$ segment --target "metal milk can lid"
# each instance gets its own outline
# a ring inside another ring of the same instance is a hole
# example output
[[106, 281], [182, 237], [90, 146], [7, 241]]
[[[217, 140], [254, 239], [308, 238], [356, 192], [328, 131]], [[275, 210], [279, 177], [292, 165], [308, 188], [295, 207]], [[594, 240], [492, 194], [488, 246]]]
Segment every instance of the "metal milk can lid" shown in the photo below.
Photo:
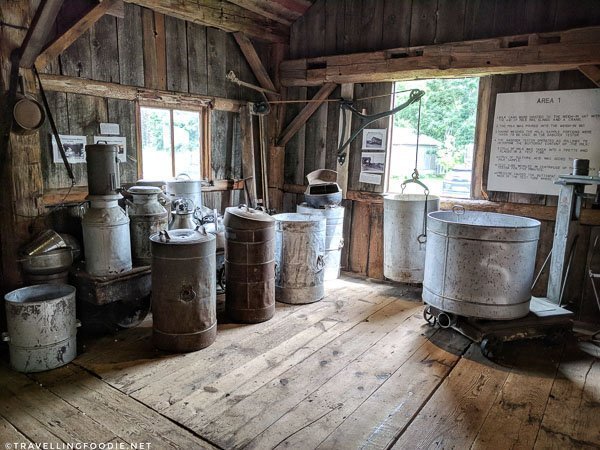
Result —
[[162, 191], [159, 187], [147, 186], [133, 186], [128, 189], [129, 193], [133, 195], [154, 195], [162, 193]]
[[275, 219], [266, 213], [260, 210], [251, 208], [244, 205], [241, 205], [237, 207], [230, 207], [226, 208], [223, 222], [225, 227], [241, 229], [258, 229], [269, 228], [274, 225]]
[[198, 227], [195, 229], [174, 229], [167, 231], [161, 231], [150, 236], [150, 240], [155, 243], [171, 245], [183, 245], [196, 244], [204, 242], [208, 242], [216, 239], [214, 235], [205, 231], [202, 227]]

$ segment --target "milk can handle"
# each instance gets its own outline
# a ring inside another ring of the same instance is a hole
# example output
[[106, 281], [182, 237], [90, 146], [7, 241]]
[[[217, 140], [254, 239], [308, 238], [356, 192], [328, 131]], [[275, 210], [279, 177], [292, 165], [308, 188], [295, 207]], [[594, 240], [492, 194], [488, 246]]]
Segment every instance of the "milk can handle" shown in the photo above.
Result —
[[321, 254], [317, 256], [316, 267], [317, 270], [314, 272], [318, 272], [322, 270], [324, 270], [323, 269], [325, 265], [325, 256]]
[[465, 210], [464, 206], [456, 204], [452, 208], [452, 212], [457, 215], [461, 215], [465, 214]]

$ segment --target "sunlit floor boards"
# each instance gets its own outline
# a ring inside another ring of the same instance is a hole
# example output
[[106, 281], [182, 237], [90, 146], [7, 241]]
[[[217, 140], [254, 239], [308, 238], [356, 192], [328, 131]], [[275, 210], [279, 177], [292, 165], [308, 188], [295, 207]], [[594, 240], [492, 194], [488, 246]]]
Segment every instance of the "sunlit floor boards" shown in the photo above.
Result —
[[540, 343], [512, 344], [498, 365], [482, 357], [478, 346], [451, 331], [433, 329], [425, 325], [415, 290], [346, 277], [329, 285], [327, 297], [322, 302], [301, 306], [277, 305], [277, 314], [270, 322], [254, 325], [221, 324], [216, 343], [202, 351], [181, 355], [169, 355], [154, 350], [150, 341], [151, 323], [103, 339], [87, 340], [82, 355], [67, 367], [27, 377], [0, 366], [0, 437], [6, 442], [150, 442], [152, 449], [175, 448], [296, 448], [300, 449], [407, 448], [598, 448], [600, 444], [600, 360], [571, 345], [548, 346]]

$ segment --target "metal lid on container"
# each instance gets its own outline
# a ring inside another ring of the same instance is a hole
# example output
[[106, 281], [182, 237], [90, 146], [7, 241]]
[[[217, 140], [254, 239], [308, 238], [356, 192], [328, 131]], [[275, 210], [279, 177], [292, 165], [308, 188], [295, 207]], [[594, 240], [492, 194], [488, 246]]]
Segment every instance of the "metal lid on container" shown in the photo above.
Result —
[[156, 195], [162, 193], [162, 191], [159, 187], [149, 186], [136, 186], [129, 187], [128, 192], [133, 195]]
[[212, 241], [216, 239], [214, 235], [206, 232], [200, 227], [196, 229], [175, 229], [167, 231], [161, 231], [150, 236], [150, 239], [153, 243], [169, 245], [186, 245]]
[[117, 153], [118, 151], [118, 145], [110, 144], [90, 144], [85, 146], [86, 153], [89, 152], [108, 152]]
[[327, 169], [318, 169], [306, 175], [309, 184], [315, 184], [336, 183], [337, 181], [337, 177], [338, 175], [336, 171]]
[[258, 229], [269, 228], [274, 225], [275, 219], [263, 211], [256, 209], [250, 208], [241, 204], [240, 206], [226, 208], [223, 222], [225, 227], [243, 229]]

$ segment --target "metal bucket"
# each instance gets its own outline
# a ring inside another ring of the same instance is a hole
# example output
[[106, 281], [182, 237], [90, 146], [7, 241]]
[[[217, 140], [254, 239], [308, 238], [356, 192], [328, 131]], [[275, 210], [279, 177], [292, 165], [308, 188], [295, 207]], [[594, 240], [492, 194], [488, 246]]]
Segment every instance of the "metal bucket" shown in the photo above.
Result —
[[224, 221], [226, 241], [225, 246], [226, 300], [226, 310], [229, 317], [234, 321], [246, 323], [257, 323], [271, 319], [275, 311], [275, 220], [266, 213], [245, 207], [226, 208]]
[[176, 352], [189, 352], [205, 348], [214, 342], [217, 330], [216, 313], [216, 284], [215, 239], [214, 235], [190, 229], [179, 229], [152, 235], [150, 239], [152, 248], [152, 298], [153, 320], [153, 343], [159, 349]]
[[76, 355], [76, 332], [77, 324], [75, 310], [76, 306], [75, 295], [76, 290], [73, 286], [62, 284], [42, 284], [18, 289], [5, 295], [5, 304], [8, 332], [2, 334], [2, 339], [9, 342], [9, 346], [11, 366], [17, 371], [26, 373], [44, 371], [65, 365], [74, 359]]
[[104, 276], [118, 274], [132, 269], [130, 234], [129, 225], [130, 220], [125, 213], [118, 205], [118, 200], [114, 198], [106, 198], [102, 196], [89, 196], [91, 205], [82, 220], [83, 236], [86, 265], [86, 271], [92, 276]]
[[275, 255], [276, 263], [275, 288], [276, 300], [284, 303], [299, 304], [311, 303], [321, 300], [324, 296], [324, 286], [323, 282], [324, 272], [326, 219], [320, 216], [292, 213], [273, 215], [276, 220], [276, 246]]
[[202, 206], [201, 180], [181, 179], [172, 180], [166, 181], [166, 196], [173, 202], [178, 199], [190, 199], [193, 203], [194, 209], [201, 208]]
[[310, 207], [306, 204], [297, 205], [297, 212], [304, 214], [312, 214], [326, 218], [325, 255], [324, 281], [337, 279], [340, 275], [341, 265], [341, 254], [344, 243], [343, 231], [344, 225], [344, 207], [340, 206], [328, 206], [324, 208], [314, 208]]
[[118, 145], [95, 144], [85, 146], [87, 168], [88, 186], [89, 195], [112, 195], [117, 194], [120, 187], [120, 177], [118, 155]]
[[425, 201], [427, 197], [427, 213], [439, 210], [439, 197], [431, 195], [427, 196], [420, 194], [387, 194], [383, 196], [384, 206], [383, 226], [384, 230], [384, 277], [394, 281], [406, 283], [422, 283], [425, 261], [425, 239], [419, 236], [425, 233]]
[[150, 265], [152, 260], [152, 256], [149, 237], [158, 232], [168, 228], [168, 215], [167, 210], [158, 202], [158, 196], [163, 192], [160, 188], [148, 186], [134, 186], [129, 189], [129, 193], [133, 196], [133, 202], [128, 202], [128, 215], [130, 219], [130, 229], [132, 262], [136, 265]]
[[459, 214], [449, 211], [438, 211], [429, 214], [428, 227], [428, 236], [423, 287], [423, 301], [441, 310], [463, 316], [500, 320], [521, 318], [528, 314], [540, 226], [540, 222], [529, 218], [493, 213], [469, 211]]

